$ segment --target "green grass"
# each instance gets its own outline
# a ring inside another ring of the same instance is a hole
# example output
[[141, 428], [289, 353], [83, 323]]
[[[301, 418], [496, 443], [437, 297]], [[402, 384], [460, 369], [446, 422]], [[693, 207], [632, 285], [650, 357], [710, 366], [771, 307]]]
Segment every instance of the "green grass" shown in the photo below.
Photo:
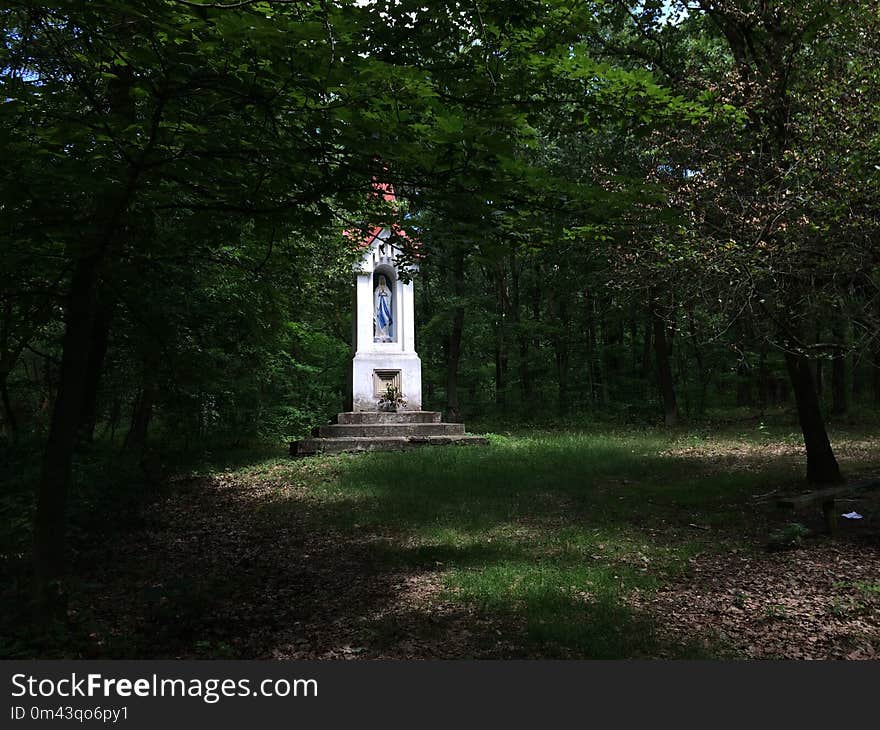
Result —
[[[526, 432], [491, 436], [489, 447], [438, 447], [399, 453], [374, 453], [293, 460], [277, 452], [225, 452], [173, 467], [174, 473], [211, 476], [223, 489], [205, 488], [205, 480], [178, 479], [146, 488], [127, 473], [102, 474], [98, 457], [81, 460], [73, 494], [71, 543], [95, 551], [95, 534], [109, 544], [136, 529], [161, 530], [167, 520], [177, 520], [169, 534], [187, 534], [192, 519], [210, 513], [216, 555], [195, 544], [177, 579], [152, 565], [148, 552], [139, 564], [114, 563], [112, 574], [80, 577], [85, 587], [75, 602], [85, 610], [102, 580], [145, 587], [120, 603], [120, 610], [141, 618], [137, 632], [111, 655], [232, 655], [235, 636], [223, 626], [204, 625], [204, 615], [219, 601], [236, 606], [261, 587], [273, 565], [297, 567], [299, 536], [329, 536], [319, 548], [322, 570], [347, 576], [353, 555], [380, 579], [397, 574], [438, 577], [443, 586], [419, 609], [430, 617], [433, 601], [441, 600], [496, 626], [506, 640], [503, 656], [605, 658], [658, 656], [699, 657], [726, 654], [725, 647], [693, 638], [672, 641], [633, 596], [647, 596], [672, 580], [687, 577], [688, 558], [700, 553], [761, 548], [777, 525], [749, 501], [753, 496], [801, 484], [803, 464], [798, 435], [786, 427], [752, 423], [719, 429], [665, 431], [604, 425], [593, 430]], [[270, 556], [266, 565], [230, 581], [217, 565], [250, 565], [251, 557], [242, 560], [241, 545]], [[358, 593], [329, 608], [338, 621], [363, 621]], [[145, 509], [143, 526], [134, 502], [146, 489], [168, 504], [172, 513]], [[401, 636], [392, 618], [379, 618], [373, 628], [378, 645]], [[63, 637], [41, 645], [40, 654], [79, 655], [80, 650]], [[11, 568], [26, 520], [23, 516], [5, 552]], [[858, 471], [870, 450], [861, 446], [856, 461], [842, 454], [845, 471]], [[97, 624], [116, 619], [104, 616], [92, 627], [103, 635], [120, 636], [118, 626]], [[473, 642], [486, 641], [486, 654], [493, 657], [492, 637], [475, 632]], [[441, 630], [425, 618], [424, 634]], [[229, 555], [221, 536], [232, 532]], [[878, 588], [872, 584], [860, 588], [866, 596]], [[853, 430], [846, 436], [857, 441], [865, 437]], [[28, 643], [15, 650], [28, 656]], [[95, 530], [102, 523], [117, 529]]]
[[[318, 520], [353, 533], [373, 532], [381, 537], [376, 549], [384, 560], [404, 568], [441, 570], [447, 597], [503, 619], [523, 632], [526, 654], [602, 658], [652, 655], [660, 651], [651, 620], [630, 607], [627, 598], [634, 589], [650, 591], [686, 568], [687, 558], [700, 551], [724, 549], [733, 541], [747, 543], [756, 526], [747, 498], [797, 478], [799, 471], [786, 464], [758, 469], [721, 469], [705, 459], [664, 455], [672, 447], [703, 444], [700, 435], [668, 436], [655, 431], [613, 433], [562, 433], [527, 436], [492, 436], [490, 448], [429, 448], [405, 453], [380, 453], [309, 460], [282, 467], [287, 478], [306, 486], [310, 500], [320, 506]], [[664, 649], [673, 655], [690, 656], [696, 651], [690, 645]], [[291, 506], [282, 502], [274, 506], [281, 514]]]

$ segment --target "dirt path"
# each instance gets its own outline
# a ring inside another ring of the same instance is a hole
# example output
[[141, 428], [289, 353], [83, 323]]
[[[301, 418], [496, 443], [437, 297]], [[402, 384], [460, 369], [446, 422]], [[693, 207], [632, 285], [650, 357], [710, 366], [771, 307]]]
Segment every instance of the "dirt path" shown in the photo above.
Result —
[[96, 588], [90, 605], [72, 608], [76, 612], [98, 619], [98, 625], [111, 628], [93, 634], [90, 653], [95, 656], [200, 658], [205, 657], [309, 659], [498, 657], [516, 652], [497, 623], [467, 607], [443, 600], [440, 574], [435, 569], [403, 570], [381, 560], [381, 546], [389, 537], [366, 532], [353, 534], [332, 529], [309, 501], [290, 501], [292, 488], [280, 491], [277, 484], [207, 476], [176, 487], [173, 495], [148, 507], [145, 519], [148, 528], [122, 545], [106, 545], [107, 555], [90, 554], [87, 580]]
[[739, 553], [691, 559], [689, 574], [650, 597], [636, 596], [633, 603], [663, 620], [658, 622], [659, 630], [670, 644], [694, 640], [695, 636], [710, 645], [727, 647], [732, 654], [753, 658], [822, 659], [859, 659], [880, 657], [880, 545], [875, 536], [834, 541], [820, 538], [794, 550], [774, 553]]

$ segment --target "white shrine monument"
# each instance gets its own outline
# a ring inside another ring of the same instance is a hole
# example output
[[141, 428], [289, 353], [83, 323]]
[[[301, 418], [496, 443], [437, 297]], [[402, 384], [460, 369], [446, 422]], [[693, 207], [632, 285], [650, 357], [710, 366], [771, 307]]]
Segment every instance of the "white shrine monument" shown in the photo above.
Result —
[[364, 248], [364, 255], [355, 271], [355, 282], [353, 320], [353, 344], [354, 354], [351, 370], [351, 401], [347, 404], [352, 411], [376, 411], [379, 398], [391, 386], [401, 393], [408, 410], [419, 411], [421, 407], [421, 361], [415, 350], [414, 289], [412, 278], [418, 267], [411, 266], [405, 273], [406, 282], [402, 279], [396, 263], [402, 252], [387, 240], [391, 233], [390, 229], [380, 229]]
[[[349, 451], [394, 450], [428, 444], [487, 444], [487, 438], [465, 434], [464, 423], [442, 423], [441, 412], [422, 411], [421, 361], [415, 348], [414, 281], [418, 266], [400, 264], [402, 251], [388, 239], [408, 240], [406, 233], [396, 226], [388, 227], [374, 226], [358, 243], [363, 255], [354, 269], [353, 323], [352, 334], [353, 356], [349, 373], [348, 411], [336, 415], [335, 423], [314, 428], [313, 437], [291, 443], [291, 453], [296, 456]], [[386, 201], [394, 201], [394, 193], [389, 185], [373, 183]]]

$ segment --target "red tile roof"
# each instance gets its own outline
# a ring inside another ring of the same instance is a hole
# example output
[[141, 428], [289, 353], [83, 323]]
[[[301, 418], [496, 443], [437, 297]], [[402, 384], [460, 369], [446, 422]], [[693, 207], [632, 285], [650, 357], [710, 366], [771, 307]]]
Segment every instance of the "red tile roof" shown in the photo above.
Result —
[[[410, 238], [406, 231], [395, 222], [387, 226], [371, 226], [365, 234], [361, 229], [348, 229], [343, 231], [343, 235], [353, 240], [358, 248], [366, 248], [374, 242], [383, 229], [388, 228], [394, 236], [400, 237], [415, 247], [419, 244]], [[396, 202], [396, 197], [392, 184], [385, 182], [378, 182], [374, 176], [372, 183], [375, 196], [381, 194], [383, 200], [390, 202]]]

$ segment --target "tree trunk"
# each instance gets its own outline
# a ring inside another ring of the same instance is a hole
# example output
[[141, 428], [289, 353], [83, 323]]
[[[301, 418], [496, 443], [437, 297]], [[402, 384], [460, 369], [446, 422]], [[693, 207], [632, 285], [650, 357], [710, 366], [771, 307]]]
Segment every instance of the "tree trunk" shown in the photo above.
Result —
[[749, 336], [748, 329], [741, 321], [736, 328], [737, 336], [735, 347], [739, 357], [739, 361], [736, 366], [737, 381], [736, 392], [736, 405], [740, 407], [750, 407], [754, 404], [753, 395], [753, 377], [752, 368], [746, 357], [746, 352], [748, 348]]
[[765, 409], [771, 402], [775, 403], [776, 399], [766, 358], [766, 342], [762, 340], [759, 354], [758, 375], [758, 398], [761, 408]]
[[644, 335], [642, 343], [641, 362], [641, 366], [640, 370], [644, 386], [645, 398], [649, 397], [651, 391], [650, 382], [652, 374], [651, 357], [653, 346], [652, 329], [653, 325], [652, 318], [652, 308], [649, 306], [644, 326]]
[[2, 402], [4, 410], [7, 432], [12, 440], [16, 440], [18, 431], [16, 418], [12, 407], [8, 389], [8, 372], [0, 372], [0, 397], [2, 397]]
[[511, 254], [510, 260], [511, 274], [511, 298], [509, 310], [517, 340], [520, 381], [523, 403], [529, 403], [533, 402], [533, 389], [529, 363], [529, 338], [521, 322], [521, 308], [519, 266], [515, 254]]
[[873, 375], [872, 380], [874, 404], [876, 407], [880, 408], [880, 342], [874, 348], [872, 361], [873, 369]]
[[661, 392], [664, 414], [664, 421], [666, 426], [674, 426], [678, 419], [678, 411], [666, 332], [666, 323], [652, 304], [651, 315], [653, 326], [653, 338], [658, 376], [658, 382]]
[[848, 322], [839, 316], [834, 319], [832, 330], [834, 338], [841, 348], [832, 361], [831, 385], [832, 403], [832, 413], [837, 416], [845, 416], [849, 409], [849, 384], [850, 378], [848, 374], [849, 364], [848, 347], [849, 333]]
[[[544, 279], [541, 265], [538, 261], [536, 264], [536, 271], [537, 277], [536, 282], [531, 288], [530, 293], [532, 316], [532, 321], [537, 324], [544, 320], [543, 309], [545, 305], [542, 288]], [[531, 330], [531, 346], [533, 359], [540, 357], [541, 349], [541, 341], [536, 327]], [[538, 396], [536, 389], [536, 380], [534, 370], [534, 360], [530, 365], [531, 386], [530, 387], [529, 399], [532, 404], [537, 400]]]
[[847, 384], [847, 360], [845, 356], [834, 358], [832, 365], [832, 413], [837, 416], [843, 416], [847, 414], [849, 407], [849, 402]]
[[844, 481], [842, 476], [827, 434], [813, 377], [811, 362], [804, 355], [786, 352], [786, 363], [793, 389], [807, 455], [807, 480], [813, 483], [838, 483]]
[[558, 412], [561, 416], [567, 414], [569, 409], [569, 387], [568, 383], [569, 379], [569, 356], [567, 340], [564, 338], [558, 338], [555, 350], [558, 384]]
[[3, 317], [0, 321], [0, 393], [4, 409], [6, 430], [11, 439], [15, 440], [17, 432], [17, 422], [12, 409], [8, 389], [8, 377], [12, 369], [12, 363], [9, 356], [9, 331], [12, 325], [13, 314], [12, 297], [7, 297], [4, 302]]
[[142, 451], [146, 443], [149, 424], [152, 418], [155, 390], [150, 384], [146, 383], [137, 396], [133, 409], [131, 424], [123, 445], [124, 450], [132, 452]]
[[[34, 523], [34, 599], [38, 619], [45, 620], [62, 607], [57, 599], [56, 582], [63, 578], [65, 566], [66, 508], [78, 428], [85, 408], [86, 380], [102, 269], [108, 249], [118, 237], [122, 226], [122, 219], [135, 193], [141, 171], [139, 164], [129, 167], [127, 179], [116, 200], [109, 200], [101, 205], [99, 216], [106, 214], [107, 218], [100, 227], [94, 251], [75, 260], [66, 309], [58, 392], [55, 401], [38, 485]], [[133, 79], [133, 71], [124, 68], [109, 84], [109, 107], [111, 113], [117, 113], [128, 119], [134, 119], [134, 100], [129, 94]]]
[[447, 342], [447, 384], [446, 391], [447, 395], [446, 414], [447, 420], [451, 422], [461, 422], [461, 414], [458, 393], [458, 377], [465, 310], [461, 299], [464, 294], [464, 252], [457, 252], [453, 257], [452, 267], [453, 285], [453, 292], [458, 300], [454, 309], [451, 330]]
[[83, 402], [83, 409], [79, 429], [79, 438], [83, 441], [91, 443], [94, 439], [94, 434], [98, 418], [98, 392], [109, 341], [109, 337], [113, 308], [111, 304], [104, 302], [99, 302], [97, 306], [88, 361]]
[[596, 332], [596, 322], [594, 298], [590, 292], [585, 292], [585, 302], [586, 316], [585, 329], [587, 349], [588, 374], [591, 403], [601, 406], [602, 400], [602, 382], [603, 378], [598, 348], [598, 342]]
[[549, 308], [557, 318], [557, 325], [560, 329], [553, 336], [553, 344], [557, 375], [558, 391], [558, 411], [560, 415], [566, 414], [568, 409], [569, 349], [570, 334], [568, 326], [569, 316], [567, 301], [565, 296], [559, 298], [551, 291], [548, 296]]
[[145, 359], [144, 366], [143, 383], [133, 410], [131, 426], [123, 444], [123, 449], [132, 452], [142, 452], [146, 444], [149, 425], [152, 419], [154, 403], [158, 394], [158, 381], [156, 375], [158, 364], [158, 358], [152, 351]]
[[34, 530], [35, 599], [38, 612], [45, 618], [56, 609], [54, 583], [64, 574], [66, 506], [77, 430], [83, 410], [85, 382], [95, 311], [101, 259], [99, 254], [78, 260], [71, 281], [67, 307], [59, 385], [43, 460], [41, 477], [38, 485]]
[[614, 391], [612, 386], [618, 382], [621, 370], [620, 346], [622, 345], [624, 338], [623, 322], [613, 302], [601, 318], [602, 340], [603, 344], [602, 349], [603, 393], [605, 402], [611, 402]]
[[736, 402], [737, 406], [746, 407], [753, 405], [751, 375], [749, 365], [743, 360], [736, 366], [737, 379]]
[[688, 310], [689, 338], [692, 344], [693, 352], [698, 374], [699, 390], [696, 412], [701, 415], [705, 413], [707, 393], [711, 376], [711, 370], [706, 365], [705, 358], [700, 345], [693, 307], [692, 305]]
[[116, 434], [116, 430], [118, 427], [121, 416], [122, 409], [119, 397], [114, 395], [110, 405], [108, 417], [103, 430], [103, 435], [109, 434], [109, 439], [111, 443], [115, 442]]
[[500, 332], [496, 340], [495, 353], [495, 385], [496, 405], [503, 410], [506, 406], [506, 383], [507, 357], [504, 350], [505, 344], [503, 337]]
[[629, 343], [631, 351], [631, 372], [635, 373], [640, 368], [641, 346], [639, 335], [639, 316], [638, 318], [639, 309], [635, 300], [630, 303], [630, 311], [628, 320], [629, 328]]
[[506, 288], [506, 277], [500, 262], [496, 269], [496, 279], [498, 290], [498, 309], [496, 323], [495, 352], [495, 377], [496, 405], [503, 411], [506, 406], [506, 397], [508, 360], [506, 336], [507, 318], [509, 306]]

